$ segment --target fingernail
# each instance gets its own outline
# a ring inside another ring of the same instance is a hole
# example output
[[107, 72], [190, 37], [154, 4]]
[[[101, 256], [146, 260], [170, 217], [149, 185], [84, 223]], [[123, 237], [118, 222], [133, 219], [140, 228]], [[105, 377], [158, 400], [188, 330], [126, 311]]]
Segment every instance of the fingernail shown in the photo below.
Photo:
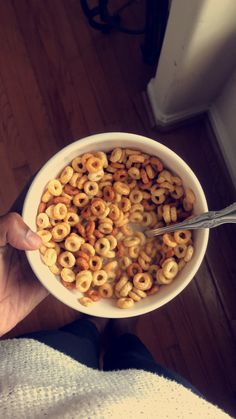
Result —
[[33, 247], [39, 247], [41, 243], [41, 240], [39, 236], [31, 230], [29, 229], [26, 234], [25, 238], [28, 244]]

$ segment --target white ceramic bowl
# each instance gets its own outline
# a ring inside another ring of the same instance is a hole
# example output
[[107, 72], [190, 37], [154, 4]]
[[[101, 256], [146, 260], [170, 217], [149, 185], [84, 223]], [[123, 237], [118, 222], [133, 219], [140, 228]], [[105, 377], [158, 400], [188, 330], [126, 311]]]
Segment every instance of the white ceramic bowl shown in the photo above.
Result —
[[[43, 190], [50, 179], [56, 177], [63, 168], [77, 156], [89, 151], [108, 151], [116, 147], [134, 148], [160, 158], [164, 164], [164, 166], [179, 175], [183, 181], [185, 187], [191, 187], [196, 196], [195, 213], [199, 214], [208, 210], [205, 196], [201, 186], [197, 178], [187, 164], [175, 153], [163, 145], [155, 141], [145, 137], [134, 134], [116, 132], [114, 133], [106, 133], [94, 135], [74, 142], [60, 151], [47, 162], [38, 173], [30, 187], [24, 203], [23, 214], [24, 221], [30, 226], [32, 230], [36, 231], [36, 218], [37, 210]], [[71, 291], [65, 288], [43, 263], [41, 259], [39, 251], [31, 251], [26, 252], [28, 260], [35, 274], [41, 282], [48, 290], [52, 294], [58, 299], [73, 309], [92, 315], [110, 318], [117, 318], [137, 316], [154, 310], [170, 301], [182, 291], [192, 279], [200, 266], [206, 250], [209, 232], [205, 228], [204, 230], [198, 230], [194, 232], [194, 242], [195, 252], [193, 258], [179, 274], [175, 280], [170, 285], [162, 286], [159, 293], [142, 300], [134, 304], [133, 308], [124, 310], [117, 308], [113, 300], [102, 300], [88, 307], [84, 307], [79, 303], [78, 298], [81, 295], [76, 291]]]

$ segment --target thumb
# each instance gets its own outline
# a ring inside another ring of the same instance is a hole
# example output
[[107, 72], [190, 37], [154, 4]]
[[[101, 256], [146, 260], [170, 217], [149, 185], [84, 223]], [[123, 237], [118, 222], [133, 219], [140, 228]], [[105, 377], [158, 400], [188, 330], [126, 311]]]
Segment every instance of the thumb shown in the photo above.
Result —
[[1, 217], [0, 218], [0, 247], [10, 244], [11, 246], [20, 250], [33, 250], [38, 249], [42, 242], [39, 236], [30, 229], [24, 222], [22, 218], [19, 214], [13, 212]]

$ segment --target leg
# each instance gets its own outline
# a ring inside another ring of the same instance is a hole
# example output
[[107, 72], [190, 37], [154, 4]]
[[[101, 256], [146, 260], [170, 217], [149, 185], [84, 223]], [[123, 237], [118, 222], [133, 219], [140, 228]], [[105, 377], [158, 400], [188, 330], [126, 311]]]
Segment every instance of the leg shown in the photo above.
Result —
[[43, 331], [31, 333], [20, 337], [21, 338], [31, 338], [43, 343], [44, 343], [50, 347], [59, 351], [81, 363], [89, 367], [99, 369], [100, 340], [100, 335], [95, 325], [87, 319], [79, 319], [59, 330], [51, 331]]
[[184, 378], [162, 366], [155, 361], [151, 354], [145, 346], [138, 337], [130, 333], [126, 333], [121, 335], [114, 340], [110, 348], [106, 353], [104, 357], [103, 364], [103, 369], [106, 371], [118, 370], [134, 368], [135, 369], [141, 369], [146, 371], [155, 373], [177, 382], [190, 389], [197, 394], [201, 396], [201, 394], [186, 380]]

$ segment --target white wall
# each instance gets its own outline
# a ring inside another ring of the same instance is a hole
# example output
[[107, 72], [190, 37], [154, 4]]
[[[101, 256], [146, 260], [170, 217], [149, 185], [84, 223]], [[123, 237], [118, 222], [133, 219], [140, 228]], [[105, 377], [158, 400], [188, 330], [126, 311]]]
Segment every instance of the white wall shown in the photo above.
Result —
[[218, 140], [220, 147], [233, 181], [236, 188], [236, 66], [232, 75], [222, 90], [220, 94], [216, 99], [210, 108], [209, 114], [211, 122]]
[[231, 73], [236, 61], [236, 0], [173, 0], [171, 6], [167, 29], [155, 78], [151, 80], [148, 86], [148, 93], [157, 123], [161, 125], [165, 125], [208, 109], [210, 105], [219, 93]]

